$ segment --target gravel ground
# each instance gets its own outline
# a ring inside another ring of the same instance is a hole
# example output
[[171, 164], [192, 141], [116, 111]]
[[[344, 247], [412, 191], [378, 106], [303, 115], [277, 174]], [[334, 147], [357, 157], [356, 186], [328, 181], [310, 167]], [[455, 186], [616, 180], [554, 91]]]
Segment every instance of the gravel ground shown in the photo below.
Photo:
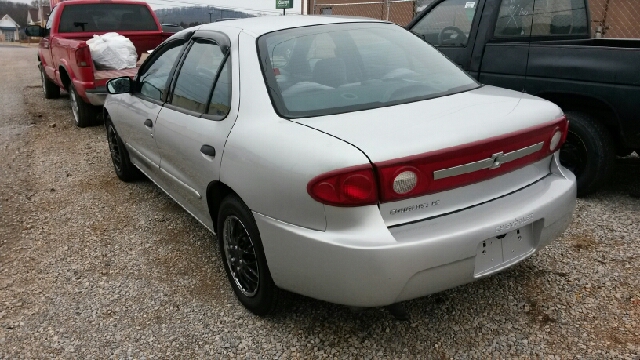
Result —
[[67, 98], [43, 100], [36, 67], [34, 49], [0, 48], [0, 152], [0, 358], [194, 358], [405, 358], [540, 358], [640, 359], [640, 200], [629, 198], [628, 191], [640, 189], [640, 159], [633, 157], [617, 161], [615, 181], [598, 195], [579, 201], [574, 222], [562, 238], [528, 260], [499, 275], [435, 295], [404, 303], [412, 320], [399, 323], [385, 311], [376, 308], [357, 313], [342, 307], [285, 292], [278, 312], [264, 319], [249, 314], [236, 300], [226, 279], [210, 233], [149, 181], [126, 184], [119, 181], [112, 170], [103, 128], [75, 129]]

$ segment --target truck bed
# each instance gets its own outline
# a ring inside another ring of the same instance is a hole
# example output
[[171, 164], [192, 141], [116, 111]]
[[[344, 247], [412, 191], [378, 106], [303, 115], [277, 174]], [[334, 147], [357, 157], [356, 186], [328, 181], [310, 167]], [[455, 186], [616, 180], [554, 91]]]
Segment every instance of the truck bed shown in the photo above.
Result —
[[126, 76], [133, 77], [137, 74], [139, 67], [140, 66], [136, 66], [138, 67], [119, 70], [97, 70], [93, 73], [96, 81], [114, 78]]

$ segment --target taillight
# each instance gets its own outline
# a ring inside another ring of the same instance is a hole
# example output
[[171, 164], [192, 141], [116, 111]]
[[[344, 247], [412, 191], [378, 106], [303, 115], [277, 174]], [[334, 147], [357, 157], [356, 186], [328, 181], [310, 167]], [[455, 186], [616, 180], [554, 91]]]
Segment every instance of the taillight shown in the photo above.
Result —
[[314, 178], [308, 185], [308, 193], [316, 200], [324, 204], [344, 207], [367, 205], [401, 200], [435, 193], [473, 184], [499, 176], [518, 169], [547, 157], [559, 149], [565, 141], [568, 130], [568, 122], [564, 116], [556, 121], [520, 131], [476, 142], [409, 157], [374, 164], [378, 176], [377, 180], [373, 169], [369, 164], [330, 172]]
[[368, 165], [354, 167], [330, 172], [316, 177], [309, 182], [307, 189], [312, 198], [324, 204], [345, 207], [372, 205], [378, 203], [378, 191], [375, 177], [372, 166]]
[[91, 64], [91, 56], [89, 47], [85, 43], [84, 47], [82, 44], [76, 51], [75, 54], [76, 64], [80, 67], [89, 67]]
[[567, 118], [563, 117], [555, 121], [521, 131], [476, 142], [400, 159], [396, 159], [375, 164], [379, 179], [379, 196], [382, 203], [416, 197], [448, 190], [476, 183], [496, 177], [518, 169], [547, 157], [561, 147], [566, 137], [568, 127]]

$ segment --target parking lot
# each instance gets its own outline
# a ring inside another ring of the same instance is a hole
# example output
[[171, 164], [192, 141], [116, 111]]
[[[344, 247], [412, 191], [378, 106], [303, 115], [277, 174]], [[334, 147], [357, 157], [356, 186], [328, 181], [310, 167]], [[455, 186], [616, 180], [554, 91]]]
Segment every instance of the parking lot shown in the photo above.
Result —
[[640, 359], [640, 200], [629, 197], [629, 192], [640, 189], [640, 158], [617, 159], [615, 175], [604, 191], [579, 201], [571, 228], [557, 241], [524, 262], [496, 276], [404, 304], [411, 317], [409, 321], [398, 321], [382, 308], [358, 311], [285, 292], [275, 314], [265, 318], [255, 317], [240, 305], [228, 284], [212, 234], [148, 180], [129, 184], [119, 181], [113, 171], [103, 127], [75, 128], [67, 95], [55, 101], [43, 99], [34, 48], [0, 47], [0, 218], [0, 358], [194, 358], [418, 358], [437, 359], [460, 358], [542, 358]]

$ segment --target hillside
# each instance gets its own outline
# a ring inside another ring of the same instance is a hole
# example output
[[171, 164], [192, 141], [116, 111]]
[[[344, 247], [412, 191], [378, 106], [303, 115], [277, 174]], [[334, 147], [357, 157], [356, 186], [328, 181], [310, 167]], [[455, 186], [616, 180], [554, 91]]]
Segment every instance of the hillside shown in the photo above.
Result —
[[[224, 9], [220, 9], [213, 7], [207, 7], [194, 6], [190, 7], [184, 7], [154, 10], [161, 23], [168, 24], [173, 24], [192, 25], [204, 23], [209, 23], [209, 19], [214, 20], [224, 18], [241, 18], [252, 17], [252, 15], [242, 12]], [[212, 12], [211, 16], [208, 14]]]

